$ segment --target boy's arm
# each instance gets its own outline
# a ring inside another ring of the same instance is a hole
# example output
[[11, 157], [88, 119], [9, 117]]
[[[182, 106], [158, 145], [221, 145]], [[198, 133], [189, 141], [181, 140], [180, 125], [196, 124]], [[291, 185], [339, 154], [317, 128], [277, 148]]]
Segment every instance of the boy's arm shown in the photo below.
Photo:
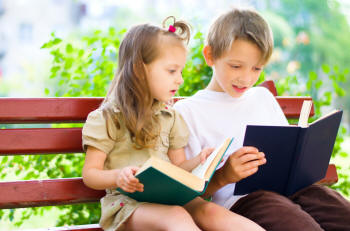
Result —
[[258, 171], [258, 166], [266, 163], [266, 161], [264, 153], [260, 152], [254, 147], [243, 147], [238, 149], [235, 153], [231, 154], [225, 163], [224, 166], [216, 171], [212, 179], [209, 183], [205, 193], [203, 195], [204, 198], [212, 196], [218, 190], [226, 185], [231, 183], [235, 183], [253, 174]]
[[178, 149], [169, 149], [168, 152], [168, 156], [171, 162], [172, 163], [190, 172], [201, 163], [203, 163], [210, 154], [212, 153], [213, 149], [211, 148], [206, 148], [202, 150], [199, 154], [192, 158], [188, 160], [186, 158], [185, 152], [184, 148], [180, 148]]

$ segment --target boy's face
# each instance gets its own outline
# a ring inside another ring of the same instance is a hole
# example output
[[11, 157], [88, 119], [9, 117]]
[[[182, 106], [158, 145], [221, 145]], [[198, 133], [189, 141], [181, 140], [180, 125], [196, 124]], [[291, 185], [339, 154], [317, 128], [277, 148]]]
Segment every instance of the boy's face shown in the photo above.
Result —
[[214, 91], [225, 92], [231, 96], [237, 98], [241, 96], [256, 83], [262, 70], [263, 66], [260, 62], [262, 54], [258, 46], [251, 42], [237, 38], [233, 43], [230, 50], [224, 53], [221, 57], [214, 60], [211, 56], [210, 46], [205, 47], [203, 52], [208, 65], [212, 67], [214, 72], [212, 79], [207, 88]]

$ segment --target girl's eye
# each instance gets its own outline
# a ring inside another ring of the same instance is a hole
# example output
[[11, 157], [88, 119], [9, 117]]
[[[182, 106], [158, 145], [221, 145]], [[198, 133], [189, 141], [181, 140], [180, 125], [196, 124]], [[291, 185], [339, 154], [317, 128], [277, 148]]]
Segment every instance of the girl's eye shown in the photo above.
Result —
[[176, 70], [168, 70], [170, 74], [172, 74], [176, 72]]
[[230, 65], [230, 67], [236, 69], [240, 68], [240, 66], [238, 65]]

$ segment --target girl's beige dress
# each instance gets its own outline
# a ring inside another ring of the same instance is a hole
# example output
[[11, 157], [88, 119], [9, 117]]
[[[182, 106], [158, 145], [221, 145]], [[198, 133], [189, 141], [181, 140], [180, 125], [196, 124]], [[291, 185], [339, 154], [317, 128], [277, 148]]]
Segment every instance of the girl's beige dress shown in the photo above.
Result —
[[[167, 154], [169, 148], [173, 149], [182, 148], [187, 144], [189, 132], [185, 123], [181, 116], [171, 108], [167, 108], [164, 104], [158, 104], [153, 108], [159, 119], [161, 130], [155, 149], [144, 149], [138, 150], [133, 148], [129, 132], [124, 124], [120, 113], [115, 107], [114, 111], [121, 127], [117, 128], [112, 119], [105, 119], [101, 109], [97, 109], [89, 114], [82, 131], [83, 147], [86, 152], [87, 146], [92, 146], [106, 153], [107, 157], [104, 165], [104, 169], [120, 169], [131, 165], [136, 166], [140, 166], [151, 156], [156, 156], [165, 160], [169, 161]], [[105, 230], [111, 231], [118, 230], [124, 230], [124, 223], [137, 207], [146, 202], [139, 202], [132, 199], [119, 193], [114, 187], [106, 190], [106, 196], [101, 199], [101, 206], [102, 212], [100, 222], [101, 227]]]

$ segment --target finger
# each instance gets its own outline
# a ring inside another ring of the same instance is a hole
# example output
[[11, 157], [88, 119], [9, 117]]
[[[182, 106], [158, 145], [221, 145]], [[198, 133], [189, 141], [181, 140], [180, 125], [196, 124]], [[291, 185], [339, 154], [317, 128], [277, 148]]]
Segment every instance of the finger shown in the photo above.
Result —
[[124, 190], [126, 192], [132, 193], [135, 192], [135, 188], [133, 187], [128, 186], [130, 185], [124, 185], [121, 187], [123, 191]]
[[207, 158], [206, 154], [203, 152], [200, 154], [200, 163], [203, 164], [204, 164]]
[[132, 169], [128, 169], [130, 170], [126, 172], [126, 176], [127, 176], [129, 183], [133, 183], [134, 184], [139, 182], [139, 180], [134, 176], [133, 171]]
[[238, 157], [239, 157], [247, 153], [257, 153], [260, 151], [256, 148], [251, 146], [245, 146], [241, 148], [236, 151], [233, 156]]
[[256, 160], [260, 160], [264, 158], [265, 158], [265, 157], [264, 153], [260, 152], [256, 153], [248, 153], [241, 156], [240, 157], [239, 159], [240, 163], [244, 163]]
[[243, 171], [241, 175], [242, 179], [252, 175], [256, 173], [258, 171], [258, 167], [254, 167], [254, 168], [249, 169], [245, 171]]
[[132, 172], [125, 172], [122, 176], [125, 183], [129, 185], [132, 185], [138, 183], [138, 179], [134, 177], [135, 176], [130, 173]]
[[143, 184], [139, 183], [135, 184], [131, 184], [127, 182], [125, 182], [123, 183], [121, 188], [123, 188], [127, 190], [129, 191], [127, 192], [142, 191], [143, 191]]
[[242, 166], [241, 170], [243, 171], [247, 171], [247, 170], [256, 168], [260, 166], [261, 165], [266, 163], [266, 159], [262, 159], [260, 160], [256, 160], [248, 162], [242, 165]]
[[207, 148], [202, 151], [204, 152], [207, 157], [208, 155], [209, 157], [210, 153], [211, 155], [214, 150], [214, 148]]
[[130, 189], [131, 187], [133, 191], [138, 191], [142, 192], [144, 189], [144, 188], [143, 184], [139, 183], [135, 185], [129, 185]]
[[140, 183], [136, 185], [138, 186], [135, 187], [136, 192], [137, 191], [143, 192], [144, 190], [144, 185]]
[[137, 174], [136, 173], [139, 169], [139, 167], [136, 167], [134, 166], [129, 168], [131, 169], [133, 175]]

